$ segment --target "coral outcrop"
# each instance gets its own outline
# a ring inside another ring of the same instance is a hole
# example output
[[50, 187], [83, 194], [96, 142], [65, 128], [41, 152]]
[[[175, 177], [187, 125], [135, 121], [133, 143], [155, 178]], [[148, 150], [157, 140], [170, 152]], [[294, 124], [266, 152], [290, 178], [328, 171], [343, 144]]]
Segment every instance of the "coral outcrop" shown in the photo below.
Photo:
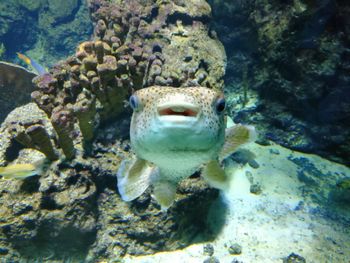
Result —
[[50, 167], [39, 177], [30, 177], [23, 181], [0, 181], [1, 222], [0, 227], [0, 252], [10, 263], [25, 259], [59, 260], [72, 259], [94, 262], [101, 260], [117, 259], [126, 254], [146, 254], [163, 250], [171, 250], [191, 244], [197, 235], [204, 232], [210, 238], [210, 233], [206, 231], [206, 214], [218, 195], [218, 190], [210, 189], [198, 177], [188, 179], [179, 187], [177, 204], [167, 212], [163, 212], [147, 193], [129, 204], [122, 202], [116, 189], [117, 182], [115, 174], [121, 160], [130, 156], [128, 143], [120, 141], [127, 137], [130, 112], [125, 106], [126, 100], [133, 90], [153, 85], [174, 87], [201, 86], [222, 90], [226, 60], [225, 51], [213, 32], [209, 31], [210, 7], [204, 0], [192, 1], [114, 1], [90, 0], [89, 6], [94, 26], [94, 35], [92, 39], [79, 45], [75, 54], [51, 68], [48, 73], [33, 79], [36, 89], [31, 95], [34, 102], [14, 110], [1, 126], [0, 159], [2, 165], [17, 162], [24, 151], [30, 151], [25, 162], [34, 162], [34, 157], [38, 154], [50, 160]]
[[350, 8], [348, 2], [335, 0], [313, 1], [281, 1], [277, 0], [261, 1], [240, 1], [239, 3], [220, 0], [210, 0], [213, 10], [214, 26], [228, 53], [228, 64], [226, 77], [227, 91], [234, 96], [230, 99], [232, 114], [237, 121], [253, 123], [264, 137], [292, 149], [318, 154], [335, 161], [349, 164], [350, 132], [348, 121], [350, 104], [349, 87], [349, 34], [350, 26], [348, 17]]

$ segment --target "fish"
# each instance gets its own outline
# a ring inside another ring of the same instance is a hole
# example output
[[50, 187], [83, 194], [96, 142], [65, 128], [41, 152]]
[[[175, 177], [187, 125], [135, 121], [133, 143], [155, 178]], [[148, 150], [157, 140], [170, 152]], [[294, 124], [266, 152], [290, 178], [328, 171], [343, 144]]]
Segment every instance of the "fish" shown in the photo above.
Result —
[[27, 56], [23, 54], [17, 52], [17, 54], [18, 58], [22, 60], [25, 63], [33, 68], [36, 74], [40, 76], [46, 74], [47, 72], [48, 71], [44, 67], [34, 60]]
[[13, 164], [4, 167], [0, 167], [0, 176], [2, 176], [2, 179], [7, 179], [5, 180], [12, 179], [25, 179], [25, 178], [33, 176], [42, 174], [43, 171], [47, 164], [46, 160], [44, 159], [33, 163]]
[[[121, 163], [117, 173], [117, 187], [123, 201], [131, 201], [137, 198], [151, 186], [153, 187], [153, 196], [160, 205], [162, 210], [167, 210], [174, 202], [178, 183], [200, 169], [203, 179], [212, 187], [223, 190], [228, 189], [228, 177], [221, 165], [222, 161], [244, 144], [254, 141], [256, 137], [255, 127], [247, 125], [235, 124], [225, 116], [226, 101], [222, 93], [205, 87], [194, 87], [180, 88], [153, 86], [135, 91], [130, 97], [129, 104], [133, 110], [130, 126], [130, 139], [131, 149], [134, 154], [129, 158], [125, 158]], [[230, 123], [230, 127], [226, 128], [226, 123]]]

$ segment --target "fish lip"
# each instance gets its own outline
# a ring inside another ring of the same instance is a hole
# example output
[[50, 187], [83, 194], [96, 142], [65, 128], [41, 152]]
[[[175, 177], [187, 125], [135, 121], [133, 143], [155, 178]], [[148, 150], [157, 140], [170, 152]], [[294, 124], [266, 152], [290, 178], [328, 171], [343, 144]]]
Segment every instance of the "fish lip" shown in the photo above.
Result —
[[198, 106], [188, 103], [173, 103], [170, 102], [159, 105], [157, 108], [157, 111], [158, 117], [162, 118], [171, 116], [172, 118], [176, 119], [176, 117], [187, 118], [197, 118], [199, 114], [200, 109]]

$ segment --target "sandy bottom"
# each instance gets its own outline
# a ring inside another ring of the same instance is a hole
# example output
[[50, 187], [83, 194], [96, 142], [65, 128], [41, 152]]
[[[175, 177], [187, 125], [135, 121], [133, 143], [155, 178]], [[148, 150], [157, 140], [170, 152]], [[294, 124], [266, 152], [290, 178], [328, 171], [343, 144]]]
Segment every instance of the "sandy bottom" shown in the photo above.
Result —
[[[315, 156], [292, 151], [276, 145], [264, 146], [253, 144], [244, 148], [248, 152], [254, 153], [258, 168], [253, 168], [248, 164], [239, 164], [232, 162], [226, 166], [226, 170], [231, 176], [230, 188], [227, 192], [223, 192], [220, 199], [212, 208], [208, 218], [209, 225], [214, 229], [221, 225], [220, 230], [216, 236], [215, 240], [209, 243], [214, 247], [214, 256], [222, 263], [231, 263], [235, 258], [239, 262], [250, 263], [261, 262], [265, 263], [274, 262], [280, 262], [291, 253], [295, 253], [305, 258], [307, 262], [321, 263], [325, 262], [350, 263], [350, 205], [345, 207], [330, 201], [329, 194], [335, 187], [336, 181], [342, 178], [350, 177], [350, 169], [346, 167]], [[163, 252], [148, 256], [134, 257], [129, 256], [125, 258], [125, 262], [141, 262], [145, 263], [168, 262], [203, 262], [209, 257], [203, 253], [203, 248], [206, 243], [198, 243], [184, 249], [171, 252]], [[243, 248], [240, 255], [230, 255], [228, 247], [235, 242]], [[261, 185], [262, 193], [257, 195], [249, 192], [252, 181]], [[224, 224], [219, 222], [224, 218]]]

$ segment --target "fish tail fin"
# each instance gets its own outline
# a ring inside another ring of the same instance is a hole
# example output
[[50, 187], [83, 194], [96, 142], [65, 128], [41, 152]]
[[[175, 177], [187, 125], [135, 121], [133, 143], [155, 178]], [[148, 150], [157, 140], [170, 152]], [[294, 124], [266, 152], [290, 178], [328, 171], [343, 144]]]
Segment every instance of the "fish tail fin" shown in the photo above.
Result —
[[207, 183], [212, 187], [217, 189], [224, 190], [228, 188], [228, 178], [225, 172], [220, 166], [219, 162], [217, 160], [213, 160], [208, 163], [202, 168], [202, 176]]
[[20, 59], [28, 65], [31, 65], [31, 59], [25, 55], [21, 53], [18, 52], [16, 53], [19, 59]]
[[43, 74], [47, 73], [47, 69], [43, 66], [37, 62], [35, 60], [31, 59], [31, 64], [30, 64], [37, 73], [39, 75], [45, 75]]
[[153, 196], [160, 205], [162, 210], [166, 210], [171, 206], [175, 199], [176, 191], [176, 184], [166, 181], [158, 181], [160, 182], [156, 182], [153, 184], [154, 188], [153, 190], [154, 196]]
[[220, 153], [219, 158], [220, 162], [226, 158], [231, 154], [236, 151], [239, 147], [245, 144], [255, 141], [257, 137], [257, 133], [254, 127], [255, 126], [237, 124], [230, 128], [226, 129], [225, 138], [225, 142], [223, 147]]
[[144, 159], [135, 158], [131, 160], [124, 160], [121, 164], [118, 170], [117, 175], [117, 179], [118, 183], [117, 184], [119, 192], [121, 196], [124, 201], [131, 201], [135, 199], [141, 195], [148, 187], [150, 183], [150, 177], [156, 168], [151, 166]]

